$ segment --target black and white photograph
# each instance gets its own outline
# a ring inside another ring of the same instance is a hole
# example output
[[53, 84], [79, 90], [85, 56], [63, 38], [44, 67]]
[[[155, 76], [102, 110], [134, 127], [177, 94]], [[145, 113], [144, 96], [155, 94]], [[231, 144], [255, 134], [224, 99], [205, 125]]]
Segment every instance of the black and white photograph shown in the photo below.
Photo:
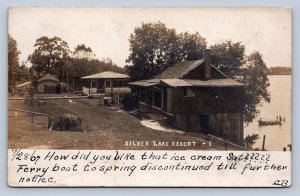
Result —
[[[271, 152], [290, 153], [292, 149], [292, 27], [291, 9], [284, 8], [98, 8], [10, 7], [8, 15], [8, 149], [53, 150], [85, 150], [167, 151], [176, 154], [176, 151], [191, 153], [196, 152], [251, 152], [266, 153]], [[12, 155], [18, 160], [19, 151], [15, 150]], [[18, 165], [18, 171], [26, 171], [25, 166]], [[248, 168], [244, 166], [242, 173], [246, 173]], [[223, 184], [215, 182], [216, 187]], [[280, 180], [281, 185], [288, 183]]]

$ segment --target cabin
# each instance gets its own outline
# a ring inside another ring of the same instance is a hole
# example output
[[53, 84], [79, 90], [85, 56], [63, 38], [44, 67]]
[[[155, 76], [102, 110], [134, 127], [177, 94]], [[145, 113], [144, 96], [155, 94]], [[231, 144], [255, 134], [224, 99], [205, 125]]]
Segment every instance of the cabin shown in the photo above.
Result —
[[125, 95], [129, 95], [131, 93], [131, 89], [128, 86], [128, 84], [129, 76], [125, 74], [122, 74], [110, 71], [104, 71], [106, 72], [102, 72], [95, 74], [91, 75], [82, 77], [81, 78], [83, 82], [83, 86], [82, 90], [83, 94], [87, 95], [91, 95], [104, 94], [112, 97], [115, 103], [121, 103], [121, 102]]
[[167, 118], [172, 125], [182, 130], [194, 132], [200, 132], [216, 136], [241, 145], [243, 138], [243, 105], [241, 96], [244, 90], [244, 84], [238, 82], [228, 77], [223, 73], [211, 64], [211, 59], [209, 53], [201, 60], [179, 62], [170, 66], [152, 79], [135, 81], [128, 84], [132, 90], [132, 94], [139, 103], [140, 108], [148, 109], [159, 112], [167, 117]]
[[25, 95], [29, 94], [29, 91], [32, 84], [32, 82], [28, 81], [23, 83], [22, 83], [15, 86], [15, 88], [13, 88], [13, 92], [18, 94], [19, 95]]
[[69, 90], [69, 85], [65, 83], [60, 81], [59, 79], [48, 73], [38, 79], [37, 88], [37, 93], [40, 94], [60, 94]]

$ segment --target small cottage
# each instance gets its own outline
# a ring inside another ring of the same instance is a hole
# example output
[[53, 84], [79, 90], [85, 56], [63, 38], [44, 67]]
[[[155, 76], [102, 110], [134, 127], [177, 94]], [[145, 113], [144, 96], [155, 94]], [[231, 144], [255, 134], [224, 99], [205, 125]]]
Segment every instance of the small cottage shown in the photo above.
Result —
[[188, 131], [202, 132], [207, 134], [211, 134], [239, 144], [243, 142], [243, 117], [242, 113], [243, 109], [241, 98], [244, 88], [244, 84], [238, 82], [228, 77], [215, 67], [211, 65], [210, 54], [205, 54], [206, 58], [200, 60], [179, 62], [170, 66], [150, 80], [142, 80], [129, 83], [133, 95], [136, 96], [139, 103], [139, 107], [144, 107], [144, 109], [151, 109], [165, 115], [175, 127]]
[[128, 75], [109, 71], [104, 71], [106, 72], [103, 72], [87, 76], [81, 78], [83, 81], [83, 86], [82, 90], [83, 94], [88, 95], [104, 94], [112, 97], [115, 102], [116, 103], [120, 103], [124, 97], [126, 95], [130, 94], [131, 90], [128, 86], [128, 82], [129, 78]]
[[37, 93], [40, 94], [59, 94], [67, 91], [69, 86], [69, 85], [63, 82], [59, 82], [61, 81], [52, 75], [48, 73], [38, 79], [37, 89]]
[[28, 81], [17, 85], [16, 86], [13, 91], [14, 92], [20, 95], [24, 95], [29, 94], [29, 90], [31, 86], [32, 82]]

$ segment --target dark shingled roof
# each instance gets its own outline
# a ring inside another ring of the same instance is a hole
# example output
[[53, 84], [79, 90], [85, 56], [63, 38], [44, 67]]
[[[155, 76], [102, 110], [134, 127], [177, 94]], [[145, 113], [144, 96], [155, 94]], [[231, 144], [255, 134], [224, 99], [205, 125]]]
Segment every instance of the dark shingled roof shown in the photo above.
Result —
[[172, 87], [187, 87], [191, 86], [198, 87], [238, 87], [245, 85], [232, 79], [231, 79], [218, 69], [211, 65], [211, 68], [215, 70], [220, 74], [221, 74], [223, 78], [215, 79], [204, 80], [194, 79], [184, 79], [184, 75], [185, 76], [197, 67], [203, 63], [204, 63], [205, 59], [200, 60], [188, 61], [182, 61], [172, 65], [163, 71], [152, 79], [148, 80], [142, 80], [129, 83], [129, 85], [138, 86], [148, 87], [156, 85], [160, 83]]
[[185, 81], [194, 85], [194, 86], [201, 87], [236, 87], [243, 86], [245, 85], [232, 79], [214, 79], [203, 81], [205, 80], [199, 80], [185, 79]]
[[185, 81], [186, 80], [178, 79], [162, 79], [161, 82], [169, 86], [174, 87], [183, 87], [194, 86], [194, 85], [190, 83]]
[[188, 61], [182, 61], [172, 65], [162, 72], [153, 78], [160, 79], [172, 79], [181, 78], [187, 74], [192, 70], [196, 68], [196, 67], [201, 64], [205, 61], [203, 58], [202, 60]]

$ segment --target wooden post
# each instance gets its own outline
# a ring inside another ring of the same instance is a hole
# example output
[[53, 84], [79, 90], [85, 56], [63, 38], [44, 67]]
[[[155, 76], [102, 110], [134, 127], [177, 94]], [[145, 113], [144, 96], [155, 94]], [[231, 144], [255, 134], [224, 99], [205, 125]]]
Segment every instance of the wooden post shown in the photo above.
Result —
[[283, 151], [286, 151], [286, 147], [283, 147]]
[[288, 145], [286, 146], [288, 146], [290, 151], [292, 151], [292, 145], [290, 144]]
[[89, 87], [90, 85], [89, 90], [89, 94], [91, 94], [92, 87], [92, 83], [90, 79], [89, 81], [90, 83]]
[[140, 103], [141, 100], [141, 89], [140, 91], [141, 87], [140, 86], [138, 87], [139, 91], [138, 95], [139, 101]]
[[226, 152], [228, 149], [228, 145], [226, 141], [224, 141], [224, 146]]
[[111, 79], [111, 96], [113, 100], [113, 87], [114, 83], [113, 85], [113, 79]]
[[163, 85], [161, 88], [161, 109], [163, 110], [164, 103], [163, 100], [164, 102], [163, 97]]
[[266, 135], [264, 135], [263, 138], [262, 151], [265, 151], [265, 141]]
[[154, 91], [152, 89], [151, 93], [152, 91], [152, 105], [153, 107], [155, 102], [154, 99]]
[[145, 103], [149, 104], [148, 103], [148, 93], [149, 93], [146, 87], [144, 88], [145, 98]]
[[73, 93], [75, 90], [74, 86], [76, 86], [74, 84], [75, 82], [73, 77], [73, 83], [72, 81], [73, 85]]

